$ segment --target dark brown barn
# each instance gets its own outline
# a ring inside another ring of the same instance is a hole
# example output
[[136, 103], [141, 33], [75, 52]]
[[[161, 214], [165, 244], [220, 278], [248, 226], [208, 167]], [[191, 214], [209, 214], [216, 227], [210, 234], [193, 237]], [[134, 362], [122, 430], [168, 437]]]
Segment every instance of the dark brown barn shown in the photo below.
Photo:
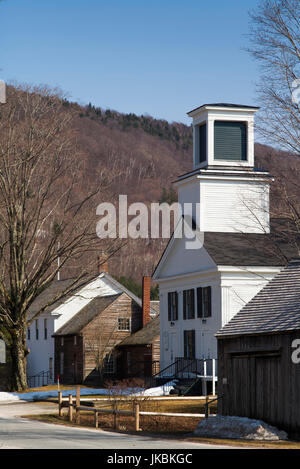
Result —
[[218, 378], [219, 414], [239, 416], [259, 419], [285, 430], [291, 435], [300, 435], [300, 259], [295, 259], [276, 276], [226, 325], [217, 333], [218, 345]]
[[118, 379], [122, 376], [122, 372], [116, 346], [126, 338], [140, 330], [156, 313], [150, 304], [150, 277], [146, 278], [149, 285], [149, 298], [144, 306], [141, 300], [113, 279], [107, 272], [105, 278], [108, 285], [117, 286], [120, 293], [116, 294], [96, 297], [91, 301], [78, 313], [58, 330], [53, 336], [55, 340], [55, 372], [62, 383], [77, 383], [100, 384], [104, 378]]

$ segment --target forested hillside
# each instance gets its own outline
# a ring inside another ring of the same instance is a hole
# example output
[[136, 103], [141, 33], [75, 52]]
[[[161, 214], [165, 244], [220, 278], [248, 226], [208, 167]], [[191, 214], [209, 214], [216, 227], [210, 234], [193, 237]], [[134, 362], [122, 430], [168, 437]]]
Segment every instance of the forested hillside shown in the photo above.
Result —
[[[179, 176], [192, 168], [192, 127], [179, 123], [170, 123], [147, 116], [138, 116], [134, 114], [122, 114], [112, 110], [104, 110], [91, 105], [83, 106], [63, 100], [66, 113], [71, 111], [75, 114], [73, 125], [76, 136], [76, 156], [74, 156], [74, 165], [81, 165], [82, 183], [78, 190], [78, 194], [84, 194], [87, 189], [97, 183], [96, 177], [102, 170], [110, 174], [111, 180], [108, 188], [96, 203], [116, 201], [119, 194], [128, 195], [128, 203], [137, 202], [151, 203], [164, 201], [172, 203], [176, 198], [176, 193], [172, 188], [172, 182]], [[167, 239], [129, 240], [125, 245], [110, 261], [110, 271], [114, 276], [131, 278], [139, 284], [143, 275], [151, 275], [167, 243]], [[299, 172], [299, 159], [264, 145], [257, 144], [255, 149], [257, 166], [269, 170], [280, 183], [273, 183], [271, 200], [275, 215], [280, 215], [280, 193], [279, 189], [282, 185], [282, 177], [289, 181], [288, 190], [295, 195], [295, 179], [297, 180]], [[62, 278], [70, 273], [61, 271]], [[95, 206], [95, 230], [97, 221]]]

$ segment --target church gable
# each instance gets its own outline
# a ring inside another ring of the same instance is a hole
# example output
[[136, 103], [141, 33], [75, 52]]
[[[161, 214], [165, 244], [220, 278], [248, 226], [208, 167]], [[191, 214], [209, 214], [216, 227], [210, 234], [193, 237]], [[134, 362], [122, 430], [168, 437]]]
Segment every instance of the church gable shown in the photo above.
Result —
[[197, 249], [187, 249], [186, 244], [189, 240], [185, 238], [172, 238], [156, 270], [153, 279], [161, 279], [179, 275], [182, 275], [196, 272], [205, 271], [211, 268], [215, 268], [216, 264], [209, 255], [205, 248], [203, 246]]

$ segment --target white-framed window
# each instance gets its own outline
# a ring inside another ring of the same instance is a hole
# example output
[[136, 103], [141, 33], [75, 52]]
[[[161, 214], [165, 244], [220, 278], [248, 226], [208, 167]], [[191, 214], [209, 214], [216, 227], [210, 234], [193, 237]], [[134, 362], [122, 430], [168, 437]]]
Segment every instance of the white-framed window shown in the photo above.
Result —
[[212, 313], [212, 290], [210, 286], [206, 286], [208, 287], [201, 287], [197, 288], [197, 314], [198, 318], [204, 318], [211, 317]]
[[194, 319], [195, 317], [195, 293], [194, 289], [190, 289], [188, 290], [184, 290], [183, 293], [183, 318], [184, 320], [189, 319]]
[[130, 318], [119, 317], [118, 320], [118, 331], [130, 331], [131, 329], [131, 322]]
[[178, 293], [176, 292], [169, 292], [168, 295], [168, 321], [174, 321], [178, 320]]

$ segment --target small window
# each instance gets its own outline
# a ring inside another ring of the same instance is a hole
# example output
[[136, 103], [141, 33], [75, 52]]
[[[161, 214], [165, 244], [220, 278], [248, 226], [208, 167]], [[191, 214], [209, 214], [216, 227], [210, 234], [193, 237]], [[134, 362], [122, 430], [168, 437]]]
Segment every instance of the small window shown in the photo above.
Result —
[[118, 318], [118, 331], [130, 331], [130, 318]]
[[178, 320], [178, 293], [176, 292], [169, 292], [168, 295], [168, 321], [173, 321]]
[[194, 319], [195, 317], [195, 300], [194, 289], [190, 289], [188, 290], [184, 290], [183, 293], [183, 319]]
[[30, 327], [28, 327], [27, 330], [27, 340], [30, 340], [30, 336], [31, 330], [30, 332]]
[[64, 338], [62, 337], [60, 341], [61, 342], [61, 346], [64, 346]]
[[198, 318], [204, 318], [211, 317], [212, 312], [211, 287], [210, 286], [206, 287], [201, 288], [201, 287], [197, 288], [197, 314]]
[[48, 336], [47, 327], [47, 319], [44, 319], [44, 338], [46, 341]]
[[35, 326], [36, 340], [40, 339], [39, 338], [39, 331], [38, 324], [38, 320], [35, 321]]
[[77, 336], [74, 336], [74, 344], [76, 347], [77, 343]]
[[195, 330], [187, 330], [189, 331], [184, 331], [184, 358], [195, 358]]
[[114, 356], [111, 354], [106, 354], [104, 361], [104, 373], [107, 374], [114, 374], [115, 372], [115, 363]]

